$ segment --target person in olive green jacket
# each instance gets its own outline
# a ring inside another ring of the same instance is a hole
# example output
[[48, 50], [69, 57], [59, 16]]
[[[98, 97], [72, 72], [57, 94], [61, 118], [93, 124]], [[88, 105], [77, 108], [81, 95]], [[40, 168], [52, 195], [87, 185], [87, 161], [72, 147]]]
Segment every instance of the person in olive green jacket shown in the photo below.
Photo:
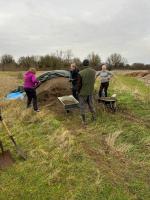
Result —
[[79, 101], [81, 114], [83, 123], [85, 124], [86, 123], [86, 119], [85, 114], [86, 105], [88, 105], [89, 109], [92, 114], [92, 119], [93, 121], [96, 120], [96, 116], [94, 104], [93, 99], [93, 94], [95, 81], [96, 75], [96, 71], [89, 66], [89, 59], [88, 61], [87, 59], [83, 61], [83, 65], [84, 69], [79, 72], [78, 81], [78, 87]]

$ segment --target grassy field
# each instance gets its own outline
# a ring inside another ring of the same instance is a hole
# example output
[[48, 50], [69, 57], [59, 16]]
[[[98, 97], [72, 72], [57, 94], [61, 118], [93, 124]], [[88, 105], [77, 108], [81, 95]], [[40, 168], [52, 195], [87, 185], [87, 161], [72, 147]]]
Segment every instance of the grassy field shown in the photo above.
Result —
[[[3, 117], [12, 131], [17, 141], [23, 149], [27, 152], [28, 156], [27, 161], [22, 161], [18, 159], [14, 147], [8, 139], [2, 126], [0, 126], [0, 138], [4, 141], [5, 147], [11, 149], [13, 155], [16, 161], [12, 167], [4, 171], [0, 171], [0, 200], [82, 200], [150, 200], [150, 88], [140, 81], [135, 78], [125, 76], [117, 73], [112, 80], [109, 90], [110, 95], [116, 92], [118, 101], [118, 106], [116, 114], [107, 111], [101, 106], [96, 103], [97, 115], [97, 121], [92, 123], [88, 115], [89, 121], [86, 129], [82, 126], [78, 110], [68, 115], [63, 112], [59, 113], [47, 108], [41, 108], [41, 113], [36, 113], [31, 110], [25, 110], [25, 102], [12, 102], [6, 105], [3, 109]], [[17, 73], [0, 74], [1, 78], [0, 82], [1, 88], [0, 96], [2, 97], [12, 87], [21, 84], [21, 76]], [[97, 91], [99, 86], [98, 80], [94, 89]]]

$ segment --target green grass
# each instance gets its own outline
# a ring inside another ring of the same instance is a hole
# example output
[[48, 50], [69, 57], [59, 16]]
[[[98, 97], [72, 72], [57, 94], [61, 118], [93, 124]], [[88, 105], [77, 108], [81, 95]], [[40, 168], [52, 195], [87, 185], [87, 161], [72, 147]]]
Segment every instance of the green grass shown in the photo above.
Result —
[[133, 114], [146, 120], [146, 119], [150, 119], [150, 86], [146, 86], [143, 82], [135, 78], [121, 75], [117, 75], [119, 76], [115, 76], [113, 80], [110, 88], [110, 92], [111, 94], [116, 92], [117, 90], [118, 102], [119, 106], [126, 109], [127, 111], [128, 109], [130, 113], [135, 113]]
[[[16, 161], [12, 167], [4, 171], [0, 171], [0, 200], [10, 199], [14, 200], [35, 200], [89, 200], [150, 200], [149, 182], [150, 166], [150, 140], [149, 129], [147, 125], [150, 113], [148, 108], [149, 104], [146, 97], [148, 89], [142, 82], [133, 78], [117, 75], [112, 82], [109, 89], [109, 94], [116, 93], [118, 100], [118, 112], [114, 114], [104, 111], [97, 103], [97, 121], [92, 124], [89, 120], [89, 124], [85, 130], [80, 122], [80, 116], [78, 111], [72, 113], [68, 116], [63, 112], [59, 114], [49, 110], [43, 110], [37, 114], [31, 111], [24, 110], [24, 103], [16, 103], [7, 106], [3, 113], [5, 118], [17, 141], [23, 149], [27, 150], [28, 158], [27, 162], [19, 160], [13, 147], [2, 129], [0, 133], [6, 147], [11, 149], [13, 155]], [[139, 96], [132, 91], [138, 91]], [[133, 119], [127, 118], [132, 114]]]

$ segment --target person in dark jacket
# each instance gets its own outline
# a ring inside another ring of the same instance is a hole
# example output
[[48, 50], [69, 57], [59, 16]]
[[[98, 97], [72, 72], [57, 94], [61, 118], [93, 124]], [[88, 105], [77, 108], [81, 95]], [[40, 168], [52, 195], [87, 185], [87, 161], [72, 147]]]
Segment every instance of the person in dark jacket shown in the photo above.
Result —
[[71, 72], [70, 80], [72, 83], [72, 94], [74, 97], [75, 98], [78, 100], [78, 96], [77, 83], [79, 73], [79, 69], [77, 67], [75, 63], [72, 63], [70, 67], [70, 74]]
[[78, 81], [78, 85], [79, 101], [81, 114], [83, 123], [86, 124], [85, 109], [87, 104], [89, 108], [89, 109], [92, 114], [92, 121], [96, 120], [96, 114], [93, 99], [94, 84], [95, 84], [96, 71], [89, 66], [89, 59], [88, 61], [87, 59], [83, 61], [83, 65], [84, 69], [79, 72]]
[[35, 87], [40, 83], [36, 78], [35, 73], [36, 75], [36, 69], [34, 68], [30, 68], [29, 71], [26, 72], [24, 76], [24, 89], [26, 93], [27, 97], [27, 107], [28, 109], [31, 105], [31, 103], [33, 103], [33, 107], [34, 111], [39, 112], [39, 110], [37, 104], [37, 97]]

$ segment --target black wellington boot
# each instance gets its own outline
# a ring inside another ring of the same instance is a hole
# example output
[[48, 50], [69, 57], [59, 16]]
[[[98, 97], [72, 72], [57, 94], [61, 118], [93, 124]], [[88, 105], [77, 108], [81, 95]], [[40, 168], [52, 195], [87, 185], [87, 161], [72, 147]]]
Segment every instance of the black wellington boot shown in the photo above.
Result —
[[82, 119], [82, 122], [85, 126], [86, 123], [85, 114], [83, 114], [81, 115]]

